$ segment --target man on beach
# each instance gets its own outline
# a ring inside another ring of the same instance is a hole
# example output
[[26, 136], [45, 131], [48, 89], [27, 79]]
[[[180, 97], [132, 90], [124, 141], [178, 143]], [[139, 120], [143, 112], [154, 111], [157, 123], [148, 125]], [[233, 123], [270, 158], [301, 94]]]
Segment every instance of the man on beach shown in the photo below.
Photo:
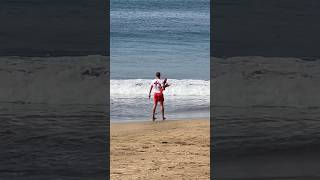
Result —
[[151, 97], [151, 93], [154, 88], [154, 102], [152, 114], [152, 120], [155, 121], [155, 113], [158, 102], [160, 102], [161, 110], [162, 114], [162, 118], [163, 120], [167, 119], [164, 117], [164, 99], [163, 90], [164, 92], [165, 88], [169, 86], [169, 85], [166, 84], [166, 80], [161, 80], [161, 76], [160, 72], [156, 72], [156, 77], [152, 82], [151, 87], [150, 85], [149, 96], [149, 100]]

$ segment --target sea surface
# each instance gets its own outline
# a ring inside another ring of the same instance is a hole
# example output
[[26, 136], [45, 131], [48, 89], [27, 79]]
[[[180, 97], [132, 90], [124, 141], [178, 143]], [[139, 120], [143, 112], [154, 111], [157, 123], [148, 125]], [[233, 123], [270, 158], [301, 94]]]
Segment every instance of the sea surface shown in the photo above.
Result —
[[212, 140], [211, 148], [214, 152], [211, 157], [212, 171], [212, 176], [219, 180], [313, 180], [320, 179], [320, 158], [319, 154], [320, 140], [319, 132], [320, 114], [320, 98], [319, 94], [320, 84], [320, 56], [318, 48], [320, 24], [316, 22], [320, 14], [319, 8], [320, 1], [316, 0], [303, 1], [299, 0], [260, 0], [256, 1], [244, 0], [213, 0], [211, 6], [211, 23], [212, 27], [211, 46], [211, 83], [213, 91], [211, 95], [211, 124]]
[[0, 179], [76, 179], [104, 179], [107, 175], [108, 155], [107, 143], [109, 128], [108, 83], [108, 57], [96, 55], [94, 56], [54, 57], [0, 57], [0, 139]]
[[278, 57], [242, 56], [244, 57], [211, 58], [212, 68], [211, 81], [213, 85], [213, 95], [211, 103], [212, 127], [213, 133], [212, 140], [214, 171], [214, 176], [218, 179], [261, 179], [276, 180], [281, 179], [314, 180], [320, 177], [319, 165], [320, 136], [319, 132], [320, 124], [320, 98], [319, 94], [320, 84], [320, 60], [315, 58]]
[[209, 57], [210, 31], [210, 21], [209, 0], [134, 0], [130, 1], [122, 0], [111, 0], [111, 75], [110, 88], [111, 100], [111, 120], [143, 120], [150, 119], [151, 115], [152, 99], [148, 100], [148, 92], [151, 82], [158, 70], [162, 73], [162, 77], [166, 77], [171, 87], [166, 90], [165, 97], [166, 114], [169, 119], [188, 118], [209, 117], [210, 62]]
[[0, 20], [1, 24], [0, 35], [1, 42], [0, 47], [0, 56], [30, 56], [34, 57], [45, 56], [60, 56], [101, 55], [109, 55], [109, 35], [108, 37], [109, 29], [107, 19], [108, 12], [106, 6], [107, 2], [103, 0], [98, 0], [94, 2], [87, 0], [70, 0], [66, 1], [62, 0], [26, 0], [22, 1], [6, 0], [1, 0], [0, 15]]
[[1, 0], [0, 15], [1, 26], [0, 31], [0, 136], [0, 180], [37, 180], [48, 179], [52, 180], [85, 179], [106, 179], [108, 168], [108, 154], [109, 106], [107, 105], [109, 88], [109, 59], [108, 20], [107, 1], [103, 0], [92, 1], [88, 0], [25, 0], [21, 1], [9, 0]]

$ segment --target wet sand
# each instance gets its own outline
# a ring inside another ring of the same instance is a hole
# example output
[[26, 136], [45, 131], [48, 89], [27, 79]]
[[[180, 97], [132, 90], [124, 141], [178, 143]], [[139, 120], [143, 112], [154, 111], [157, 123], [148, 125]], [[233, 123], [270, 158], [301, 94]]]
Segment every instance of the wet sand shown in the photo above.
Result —
[[111, 123], [111, 166], [110, 173], [111, 179], [198, 179], [210, 179], [210, 133], [209, 120], [165, 120], [167, 121], [145, 122], [115, 123]]

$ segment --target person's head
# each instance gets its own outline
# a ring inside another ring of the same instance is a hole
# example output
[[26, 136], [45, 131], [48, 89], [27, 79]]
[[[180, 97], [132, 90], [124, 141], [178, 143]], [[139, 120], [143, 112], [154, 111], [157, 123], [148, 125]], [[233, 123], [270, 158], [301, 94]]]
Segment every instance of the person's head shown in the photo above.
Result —
[[156, 77], [159, 78], [160, 78], [161, 74], [160, 72], [156, 72]]

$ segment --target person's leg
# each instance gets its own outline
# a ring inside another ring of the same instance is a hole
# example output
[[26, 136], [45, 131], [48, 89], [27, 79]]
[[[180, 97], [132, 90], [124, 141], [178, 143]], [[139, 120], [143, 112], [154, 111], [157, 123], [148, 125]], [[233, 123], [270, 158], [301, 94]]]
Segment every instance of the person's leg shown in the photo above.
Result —
[[162, 115], [162, 119], [165, 120], [166, 119], [164, 115], [164, 101], [160, 101], [161, 109]]
[[152, 116], [152, 120], [155, 121], [156, 117], [155, 119], [155, 114], [157, 105], [157, 101], [154, 101], [153, 110], [152, 114], [153, 112]]

